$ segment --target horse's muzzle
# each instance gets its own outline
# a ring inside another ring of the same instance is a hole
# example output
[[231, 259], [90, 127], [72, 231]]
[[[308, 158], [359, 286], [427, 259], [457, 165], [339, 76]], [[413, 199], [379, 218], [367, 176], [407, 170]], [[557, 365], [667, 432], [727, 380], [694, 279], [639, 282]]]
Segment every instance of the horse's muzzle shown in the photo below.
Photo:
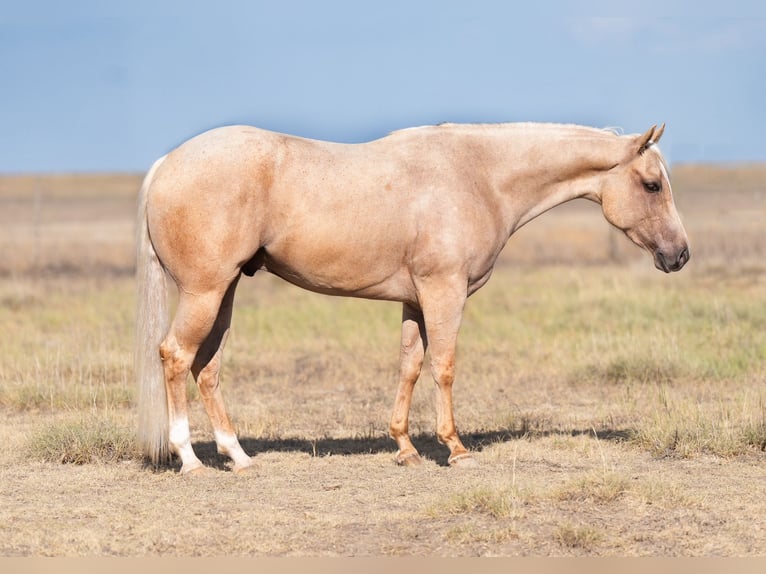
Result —
[[690, 258], [690, 252], [688, 246], [686, 246], [676, 254], [670, 256], [659, 249], [655, 251], [654, 256], [655, 266], [666, 273], [680, 271]]

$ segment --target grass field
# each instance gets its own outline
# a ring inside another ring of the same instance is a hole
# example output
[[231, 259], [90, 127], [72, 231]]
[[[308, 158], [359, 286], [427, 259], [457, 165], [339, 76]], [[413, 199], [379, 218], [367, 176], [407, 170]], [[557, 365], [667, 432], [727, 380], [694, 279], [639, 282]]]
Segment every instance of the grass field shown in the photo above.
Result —
[[692, 260], [681, 273], [667, 276], [655, 270], [650, 258], [605, 224], [597, 206], [581, 201], [555, 209], [522, 229], [509, 243], [491, 281], [469, 301], [459, 343], [455, 403], [458, 428], [481, 464], [478, 470], [457, 470], [446, 466], [447, 451], [434, 440], [433, 383], [425, 372], [416, 389], [410, 428], [427, 464], [413, 470], [394, 465], [395, 444], [386, 435], [396, 384], [400, 308], [397, 304], [325, 297], [301, 291], [266, 274], [240, 282], [223, 377], [225, 395], [245, 449], [258, 456], [257, 472], [236, 477], [216, 452], [209, 426], [191, 382], [193, 439], [201, 459], [218, 470], [205, 477], [180, 477], [175, 466], [153, 471], [142, 466], [133, 442], [135, 388], [132, 376], [133, 284], [132, 231], [138, 175], [8, 176], [0, 178], [0, 349], [0, 442], [0, 556], [292, 555], [414, 556], [764, 556], [766, 455], [766, 243], [766, 165], [678, 166], [672, 170], [677, 202], [691, 239]]

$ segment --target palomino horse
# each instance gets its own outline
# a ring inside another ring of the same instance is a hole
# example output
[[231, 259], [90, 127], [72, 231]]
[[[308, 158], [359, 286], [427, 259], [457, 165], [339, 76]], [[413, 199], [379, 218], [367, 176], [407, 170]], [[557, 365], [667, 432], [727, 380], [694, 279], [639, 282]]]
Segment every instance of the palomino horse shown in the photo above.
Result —
[[[146, 456], [156, 464], [174, 453], [181, 458], [183, 474], [204, 468], [191, 446], [185, 382], [191, 370], [213, 428], [218, 451], [232, 458], [235, 472], [253, 466], [253, 460], [242, 450], [225, 409], [219, 382], [223, 347], [229, 331], [235, 289], [242, 274], [265, 270], [303, 288], [325, 294], [397, 301], [403, 303], [399, 380], [389, 433], [398, 445], [397, 462], [408, 466], [422, 461], [408, 436], [408, 418], [413, 389], [421, 371], [426, 349], [430, 346], [430, 369], [437, 387], [437, 439], [450, 449], [449, 464], [468, 467], [476, 463], [456, 432], [452, 404], [456, 341], [466, 298], [487, 282], [500, 251], [515, 230], [552, 207], [581, 196], [601, 204], [605, 218], [653, 256], [656, 267], [666, 272], [680, 270], [689, 258], [687, 237], [675, 207], [666, 166], [657, 145], [665, 125], [640, 135], [625, 135], [581, 126], [541, 124], [445, 125], [402, 130], [370, 143], [348, 145], [309, 140], [243, 126], [221, 127], [189, 140], [152, 165], [140, 192], [137, 247], [138, 297], [136, 365], [139, 384], [139, 434]], [[167, 327], [166, 272], [178, 286], [179, 298], [173, 322]]]

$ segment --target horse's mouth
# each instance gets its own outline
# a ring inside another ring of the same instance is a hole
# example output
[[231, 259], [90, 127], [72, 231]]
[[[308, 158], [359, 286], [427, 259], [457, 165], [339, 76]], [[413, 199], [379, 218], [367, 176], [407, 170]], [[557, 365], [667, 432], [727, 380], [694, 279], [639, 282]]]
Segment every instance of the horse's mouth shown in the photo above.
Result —
[[655, 267], [667, 273], [680, 271], [688, 261], [690, 257], [689, 248], [686, 246], [673, 256], [669, 256], [658, 248], [654, 253], [654, 257]]

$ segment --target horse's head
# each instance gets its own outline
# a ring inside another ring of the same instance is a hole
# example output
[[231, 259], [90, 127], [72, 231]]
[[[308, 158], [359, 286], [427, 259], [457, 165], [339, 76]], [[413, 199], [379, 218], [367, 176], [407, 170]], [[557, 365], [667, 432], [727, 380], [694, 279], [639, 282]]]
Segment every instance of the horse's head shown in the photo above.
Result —
[[681, 270], [690, 257], [687, 236], [675, 206], [666, 165], [657, 144], [664, 130], [664, 123], [659, 129], [652, 127], [645, 134], [634, 136], [624, 136], [629, 143], [625, 157], [609, 171], [601, 191], [601, 202], [604, 215], [609, 222], [624, 232], [634, 243], [652, 253], [656, 267], [666, 272]]

